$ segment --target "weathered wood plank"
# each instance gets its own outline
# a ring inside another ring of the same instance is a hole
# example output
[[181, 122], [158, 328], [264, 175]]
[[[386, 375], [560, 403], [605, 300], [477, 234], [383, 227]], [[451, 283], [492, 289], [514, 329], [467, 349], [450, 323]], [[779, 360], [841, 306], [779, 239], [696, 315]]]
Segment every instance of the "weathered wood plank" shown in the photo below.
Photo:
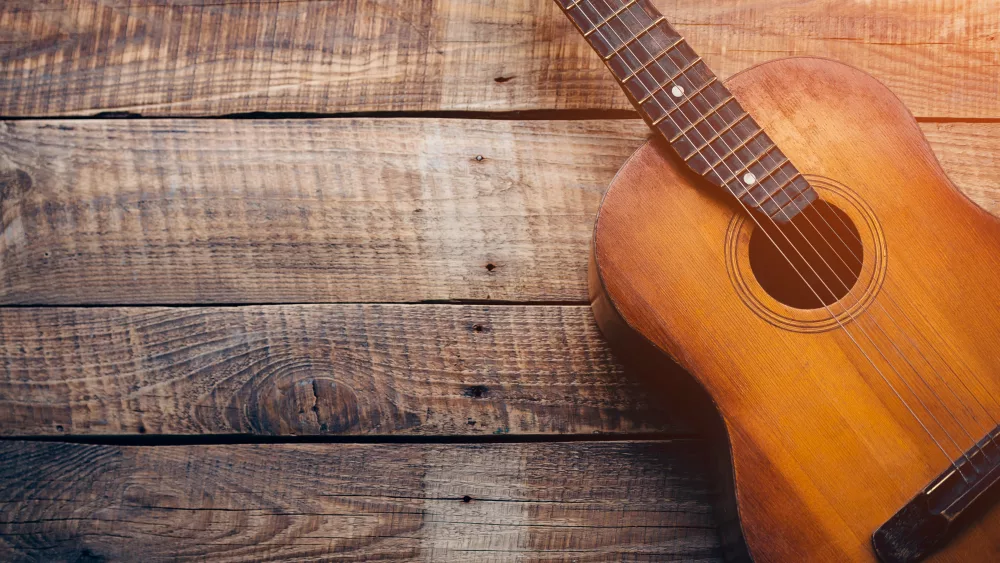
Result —
[[[586, 251], [602, 189], [649, 132], [641, 121], [511, 121], [415, 119], [333, 119], [280, 121], [130, 120], [7, 122], [0, 126], [0, 304], [163, 304], [365, 302], [409, 302], [433, 300], [586, 301]], [[1000, 212], [1000, 124], [944, 124], [928, 123], [923, 126], [943, 163], [960, 188], [993, 213]]]
[[618, 167], [647, 134], [641, 121], [537, 122], [446, 120], [337, 119], [312, 121], [207, 121], [203, 120], [18, 122], [0, 123], [0, 200], [3, 228], [0, 243], [0, 303], [148, 303], [401, 302], [462, 299], [532, 301], [586, 299], [586, 247], [599, 197]]
[[955, 184], [975, 202], [994, 215], [1000, 215], [1000, 124], [926, 123], [921, 125], [943, 166]]
[[671, 432], [686, 432], [690, 428], [670, 415], [670, 409], [615, 363], [586, 306], [332, 305], [286, 306], [207, 308], [0, 308], [0, 435], [141, 434], [209, 434], [318, 435], [343, 434], [455, 435]]
[[697, 453], [697, 441], [459, 445], [379, 445], [339, 444], [237, 446], [120, 447], [17, 442], [0, 442], [0, 557], [7, 561], [180, 560], [221, 561], [304, 560], [509, 561], [722, 561], [711, 506], [712, 495]]
[[[178, 3], [159, 0], [7, 0], [0, 9], [0, 116], [91, 114], [102, 111], [126, 111], [152, 115], [200, 115], [258, 111], [333, 112], [397, 110], [490, 110], [629, 108], [628, 103], [597, 58], [550, 0], [392, 0], [315, 0], [304, 2], [186, 0]], [[653, 1], [723, 77], [768, 59], [803, 54], [836, 58], [870, 72], [890, 86], [918, 116], [1000, 118], [1000, 39], [1000, 0], [874, 0], [863, 2], [780, 0], [748, 3], [742, 0], [657, 0]]]

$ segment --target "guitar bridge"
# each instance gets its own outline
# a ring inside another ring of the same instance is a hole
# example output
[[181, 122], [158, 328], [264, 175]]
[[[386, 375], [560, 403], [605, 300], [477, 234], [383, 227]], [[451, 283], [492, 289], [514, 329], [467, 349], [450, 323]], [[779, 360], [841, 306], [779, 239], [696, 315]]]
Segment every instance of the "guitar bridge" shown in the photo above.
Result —
[[1000, 424], [951, 465], [951, 467], [932, 482], [885, 523], [875, 531], [872, 538], [875, 551], [884, 563], [913, 563], [921, 560], [946, 544], [958, 527], [954, 523], [964, 513], [1000, 479]]

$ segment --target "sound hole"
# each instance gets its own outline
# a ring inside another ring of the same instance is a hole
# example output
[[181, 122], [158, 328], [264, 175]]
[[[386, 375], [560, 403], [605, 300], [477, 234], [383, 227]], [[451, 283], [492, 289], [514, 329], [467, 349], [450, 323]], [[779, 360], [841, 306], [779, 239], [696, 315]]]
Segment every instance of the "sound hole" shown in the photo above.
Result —
[[840, 209], [823, 201], [817, 201], [788, 224], [777, 226], [770, 221], [761, 220], [764, 229], [754, 228], [749, 243], [749, 259], [751, 268], [759, 284], [772, 297], [783, 304], [800, 309], [816, 309], [831, 305], [844, 297], [859, 279], [863, 260], [863, 247], [857, 229], [849, 217]]

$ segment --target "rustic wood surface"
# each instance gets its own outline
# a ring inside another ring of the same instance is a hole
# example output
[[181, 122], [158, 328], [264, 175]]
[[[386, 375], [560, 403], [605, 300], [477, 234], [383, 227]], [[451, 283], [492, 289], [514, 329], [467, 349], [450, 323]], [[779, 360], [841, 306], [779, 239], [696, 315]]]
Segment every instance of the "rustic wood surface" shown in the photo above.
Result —
[[4, 231], [0, 244], [0, 303], [133, 303], [413, 302], [431, 300], [586, 301], [582, 265], [600, 192], [626, 157], [644, 138], [643, 124], [635, 121], [507, 121], [415, 119], [334, 119], [278, 121], [150, 120], [8, 122], [0, 127], [0, 158]]
[[[431, 300], [587, 301], [585, 257], [602, 191], [629, 154], [647, 138], [648, 128], [639, 120], [563, 121], [512, 121], [437, 119], [224, 120], [98, 120], [5, 122], [0, 133], [0, 304], [133, 304], [369, 302], [415, 302]], [[961, 189], [990, 211], [1000, 211], [1000, 125], [993, 123], [927, 123], [923, 126], [944, 166]]]
[[[482, 561], [719, 560], [710, 501], [716, 492], [699, 459], [702, 448], [670, 394], [637, 380], [612, 358], [586, 307], [586, 252], [601, 194], [627, 156], [649, 136], [640, 120], [619, 119], [629, 104], [599, 60], [551, 1], [207, 0], [10, 0], [0, 3], [0, 117], [45, 119], [0, 123], [0, 437], [0, 560], [366, 560]], [[999, 211], [1000, 5], [996, 1], [654, 0], [722, 78], [777, 56], [805, 54], [837, 58], [876, 75], [916, 113], [948, 173], [975, 202]], [[357, 443], [217, 445], [298, 435]], [[47, 119], [106, 112], [170, 119]], [[97, 446], [29, 441], [37, 436], [106, 442]], [[256, 112], [291, 112], [257, 119], [198, 119]], [[460, 112], [507, 112], [542, 109], [494, 120]], [[176, 439], [201, 445], [122, 446]], [[598, 432], [635, 440], [602, 443]], [[305, 119], [294, 112], [328, 114], [332, 119]], [[566, 439], [572, 442], [478, 443]]]
[[209, 308], [0, 308], [0, 435], [199, 434], [327, 435], [331, 434], [492, 435], [684, 432], [689, 428], [662, 408], [666, 400], [650, 397], [644, 383], [626, 375], [611, 356], [587, 306], [332, 305], [288, 306]]
[[[601, 63], [551, 0], [445, 0], [432, 3], [415, 0], [318, 0], [299, 2], [188, 0], [167, 3], [162, 0], [7, 0], [0, 8], [0, 116], [92, 114], [111, 110], [165, 116], [222, 114], [259, 111], [298, 112], [579, 109], [630, 109], [627, 101]], [[1000, 82], [995, 77], [1000, 58], [1000, 3], [996, 0], [875, 0], [854, 3], [837, 0], [719, 0], [654, 0], [657, 6], [722, 77], [773, 58], [805, 54], [835, 58], [866, 70], [890, 86], [918, 116], [1000, 118]]]
[[710, 505], [712, 491], [699, 470], [699, 448], [683, 441], [445, 445], [357, 444], [131, 447], [0, 441], [0, 560], [91, 561], [124, 560], [301, 561], [656, 561], [673, 560], [719, 562], [719, 547]]

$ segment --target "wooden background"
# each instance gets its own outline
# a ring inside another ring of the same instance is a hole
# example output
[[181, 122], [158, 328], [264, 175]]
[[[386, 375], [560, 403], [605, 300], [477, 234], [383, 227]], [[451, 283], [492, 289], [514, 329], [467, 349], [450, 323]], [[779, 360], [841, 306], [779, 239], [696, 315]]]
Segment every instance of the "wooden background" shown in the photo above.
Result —
[[[717, 485], [706, 477], [703, 442], [671, 405], [671, 393], [634, 379], [617, 364], [595, 327], [586, 302], [586, 247], [602, 188], [648, 133], [597, 58], [549, 0], [6, 0], [0, 4], [0, 506], [0, 561], [204, 560], [719, 561], [721, 553], [711, 502]], [[981, 0], [656, 0], [658, 6], [723, 77], [765, 60], [790, 55], [831, 56], [881, 78], [913, 110], [955, 184], [988, 211], [1000, 210], [1000, 1]]]

